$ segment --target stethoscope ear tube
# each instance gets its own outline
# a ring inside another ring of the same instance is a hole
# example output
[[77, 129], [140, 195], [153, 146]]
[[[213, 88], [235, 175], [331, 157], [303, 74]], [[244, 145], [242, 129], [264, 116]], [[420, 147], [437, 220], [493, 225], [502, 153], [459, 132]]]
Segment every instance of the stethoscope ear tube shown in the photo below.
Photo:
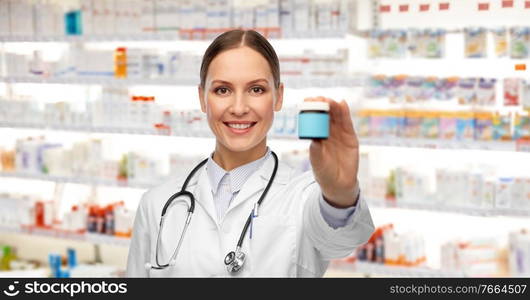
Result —
[[165, 204], [162, 210], [161, 217], [161, 218], [165, 218], [164, 217], [168, 208], [175, 199], [182, 196], [186, 196], [188, 197], [190, 201], [190, 205], [188, 209], [189, 214], [194, 212], [195, 203], [195, 199], [192, 193], [184, 190], [185, 191], [180, 191], [171, 196]]
[[180, 191], [172, 195], [166, 202], [162, 210], [161, 216], [164, 217], [166, 213], [167, 209], [173, 201], [175, 199], [181, 196], [185, 195], [189, 197], [190, 199], [190, 206], [188, 210], [188, 212], [194, 213], [195, 201], [195, 199], [192, 193], [187, 191], [186, 192], [187, 185], [188, 187], [189, 182], [194, 175], [208, 160], [209, 159], [205, 159], [199, 163], [190, 173], [185, 180], [185, 181]]

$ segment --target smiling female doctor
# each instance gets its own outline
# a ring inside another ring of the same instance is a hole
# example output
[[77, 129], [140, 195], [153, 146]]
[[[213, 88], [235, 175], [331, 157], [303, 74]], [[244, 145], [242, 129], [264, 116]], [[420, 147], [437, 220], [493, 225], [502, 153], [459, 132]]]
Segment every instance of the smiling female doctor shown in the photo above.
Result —
[[[312, 140], [310, 147], [310, 160], [313, 170], [298, 175], [292, 168], [278, 160], [276, 154], [267, 147], [267, 133], [271, 127], [275, 111], [281, 111], [284, 85], [280, 82], [279, 62], [275, 51], [265, 38], [255, 31], [233, 30], [222, 34], [213, 41], [204, 54], [200, 72], [199, 97], [202, 111], [207, 114], [208, 123], [216, 138], [216, 147], [212, 154], [186, 176], [171, 180], [146, 192], [143, 196], [136, 215], [127, 264], [127, 275], [134, 277], [208, 277], [212, 276], [307, 277], [321, 277], [325, 272], [330, 260], [347, 256], [368, 240], [374, 228], [367, 204], [360, 195], [357, 179], [358, 161], [358, 142], [346, 102], [339, 103], [325, 97], [309, 98], [304, 101], [324, 101], [330, 104], [330, 137], [326, 140]], [[184, 188], [187, 192], [172, 196]]]

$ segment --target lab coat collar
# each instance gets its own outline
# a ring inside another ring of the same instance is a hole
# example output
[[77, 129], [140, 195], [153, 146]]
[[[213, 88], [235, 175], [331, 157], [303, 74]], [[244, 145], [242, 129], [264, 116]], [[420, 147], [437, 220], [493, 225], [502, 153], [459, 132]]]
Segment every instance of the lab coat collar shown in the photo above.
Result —
[[[232, 201], [226, 213], [227, 216], [231, 211], [241, 204], [245, 202], [251, 197], [256, 196], [256, 203], [260, 195], [255, 195], [262, 192], [268, 183], [274, 168], [274, 158], [270, 154], [264, 163], [261, 168], [252, 175], [243, 186], [239, 193]], [[287, 184], [289, 179], [289, 168], [282, 167], [279, 159], [278, 164], [278, 169], [273, 183], [273, 187], [276, 184]]]
[[[265, 187], [269, 180], [272, 174], [274, 167], [274, 159], [272, 155], [269, 155], [267, 159], [262, 166], [257, 172], [265, 184], [264, 187]], [[288, 176], [289, 176], [289, 168], [282, 168], [280, 158], [278, 158], [278, 168], [276, 176], [273, 183], [287, 184], [289, 180]]]
[[[232, 201], [225, 215], [227, 215], [235, 208], [256, 194], [263, 191], [267, 184], [274, 168], [274, 159], [272, 155], [269, 155], [259, 170], [253, 173], [243, 186], [239, 193]], [[193, 192], [196, 198], [197, 203], [202, 206], [213, 222], [217, 224], [217, 216], [211, 191], [210, 181], [205, 168], [203, 168], [189, 181], [188, 190]], [[278, 161], [278, 169], [272, 186], [279, 184], [286, 185], [289, 181], [289, 174], [291, 169], [282, 164], [280, 158]]]
[[210, 156], [207, 162], [205, 167], [210, 181], [211, 190], [213, 194], [217, 193], [219, 185], [221, 181], [225, 176], [229, 176], [229, 180], [230, 190], [232, 193], [239, 192], [242, 187], [246, 181], [255, 171], [259, 170], [270, 154], [271, 151], [268, 146], [267, 149], [266, 154], [258, 159], [236, 168], [228, 172], [225, 170], [214, 161], [212, 157], [213, 153]]

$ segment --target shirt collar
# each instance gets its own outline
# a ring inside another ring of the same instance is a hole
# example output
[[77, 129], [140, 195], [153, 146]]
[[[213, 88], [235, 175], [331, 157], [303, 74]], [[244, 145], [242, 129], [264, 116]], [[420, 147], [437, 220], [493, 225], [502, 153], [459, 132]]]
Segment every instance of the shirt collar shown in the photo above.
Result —
[[206, 169], [209, 180], [211, 185], [212, 193], [216, 193], [218, 189], [220, 183], [224, 176], [229, 176], [229, 180], [230, 188], [232, 193], [238, 192], [249, 177], [257, 170], [261, 167], [272, 151], [267, 147], [267, 151], [264, 156], [254, 161], [248, 163], [244, 165], [238, 167], [228, 172], [225, 170], [214, 161], [212, 157], [213, 153], [210, 156], [206, 164]]

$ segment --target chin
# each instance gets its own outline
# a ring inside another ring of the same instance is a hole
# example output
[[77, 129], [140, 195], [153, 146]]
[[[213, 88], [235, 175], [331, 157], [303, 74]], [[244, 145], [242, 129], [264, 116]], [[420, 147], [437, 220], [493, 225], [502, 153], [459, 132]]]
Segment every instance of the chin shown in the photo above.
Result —
[[250, 150], [254, 148], [259, 145], [259, 140], [258, 142], [250, 143], [247, 141], [236, 141], [232, 140], [228, 141], [224, 140], [223, 144], [226, 148], [233, 152], [242, 152]]

